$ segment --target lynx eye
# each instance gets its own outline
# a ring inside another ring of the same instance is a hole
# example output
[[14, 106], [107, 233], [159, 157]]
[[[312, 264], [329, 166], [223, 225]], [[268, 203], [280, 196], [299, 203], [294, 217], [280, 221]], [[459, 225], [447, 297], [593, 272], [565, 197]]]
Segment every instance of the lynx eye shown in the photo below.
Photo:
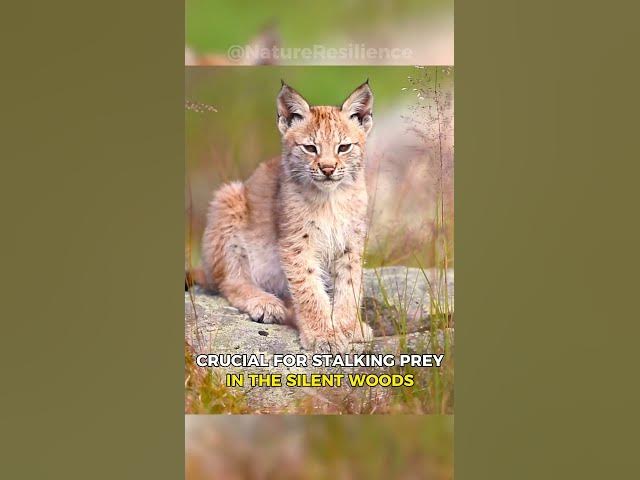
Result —
[[339, 144], [338, 151], [340, 153], [347, 153], [352, 150], [353, 144], [341, 144], [340, 146]]
[[317, 154], [317, 149], [315, 145], [302, 145], [303, 148], [306, 152], [314, 154]]

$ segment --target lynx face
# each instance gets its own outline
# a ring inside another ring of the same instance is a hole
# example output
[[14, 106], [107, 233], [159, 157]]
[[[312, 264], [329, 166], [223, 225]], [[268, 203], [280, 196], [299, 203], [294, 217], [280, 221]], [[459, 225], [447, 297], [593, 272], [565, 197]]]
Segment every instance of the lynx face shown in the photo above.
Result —
[[282, 135], [283, 160], [286, 171], [290, 178], [302, 186], [328, 192], [343, 186], [352, 185], [363, 168], [364, 161], [365, 141], [372, 126], [372, 112], [373, 96], [368, 84], [366, 83], [356, 89], [345, 101], [341, 107], [329, 106], [310, 106], [302, 96], [288, 85], [284, 85], [277, 99], [278, 113], [278, 127]]

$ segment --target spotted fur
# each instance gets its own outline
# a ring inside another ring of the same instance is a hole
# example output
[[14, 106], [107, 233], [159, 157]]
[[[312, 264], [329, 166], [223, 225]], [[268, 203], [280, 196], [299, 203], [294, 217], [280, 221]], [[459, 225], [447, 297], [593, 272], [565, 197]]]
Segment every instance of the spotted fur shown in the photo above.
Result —
[[303, 347], [311, 349], [346, 351], [350, 342], [371, 340], [371, 329], [359, 320], [362, 271], [362, 256], [366, 231], [367, 194], [364, 175], [365, 142], [372, 125], [373, 95], [367, 82], [356, 89], [340, 107], [310, 106], [302, 96], [284, 83], [277, 99], [277, 124], [282, 136], [282, 156], [260, 165], [246, 182], [226, 184], [216, 192], [210, 206], [202, 246], [204, 270], [209, 287], [219, 290], [233, 305], [249, 314], [254, 321], [281, 323], [289, 321], [298, 328]]

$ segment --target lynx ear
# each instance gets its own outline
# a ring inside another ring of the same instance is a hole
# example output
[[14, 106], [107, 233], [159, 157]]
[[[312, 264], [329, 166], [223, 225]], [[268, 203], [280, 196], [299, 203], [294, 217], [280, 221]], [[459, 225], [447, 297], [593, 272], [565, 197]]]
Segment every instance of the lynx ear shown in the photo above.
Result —
[[293, 122], [302, 120], [308, 118], [310, 111], [310, 107], [304, 98], [295, 90], [282, 81], [282, 87], [277, 97], [277, 122], [278, 128], [283, 135], [289, 129]]
[[355, 89], [353, 93], [345, 100], [341, 108], [351, 119], [357, 120], [364, 132], [368, 134], [373, 124], [372, 117], [373, 97], [373, 93], [370, 88], [367, 79], [367, 81]]

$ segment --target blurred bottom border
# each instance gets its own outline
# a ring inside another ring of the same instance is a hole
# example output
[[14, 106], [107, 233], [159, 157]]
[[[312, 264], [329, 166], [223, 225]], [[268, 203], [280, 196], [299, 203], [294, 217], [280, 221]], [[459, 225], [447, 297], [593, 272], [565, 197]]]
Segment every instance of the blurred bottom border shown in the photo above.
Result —
[[185, 480], [223, 479], [227, 480], [246, 479], [289, 479], [310, 480], [331, 478], [338, 479], [419, 479], [448, 480], [453, 478], [453, 415], [435, 415], [361, 416], [305, 416], [257, 415], [235, 416], [211, 415], [185, 415]]

